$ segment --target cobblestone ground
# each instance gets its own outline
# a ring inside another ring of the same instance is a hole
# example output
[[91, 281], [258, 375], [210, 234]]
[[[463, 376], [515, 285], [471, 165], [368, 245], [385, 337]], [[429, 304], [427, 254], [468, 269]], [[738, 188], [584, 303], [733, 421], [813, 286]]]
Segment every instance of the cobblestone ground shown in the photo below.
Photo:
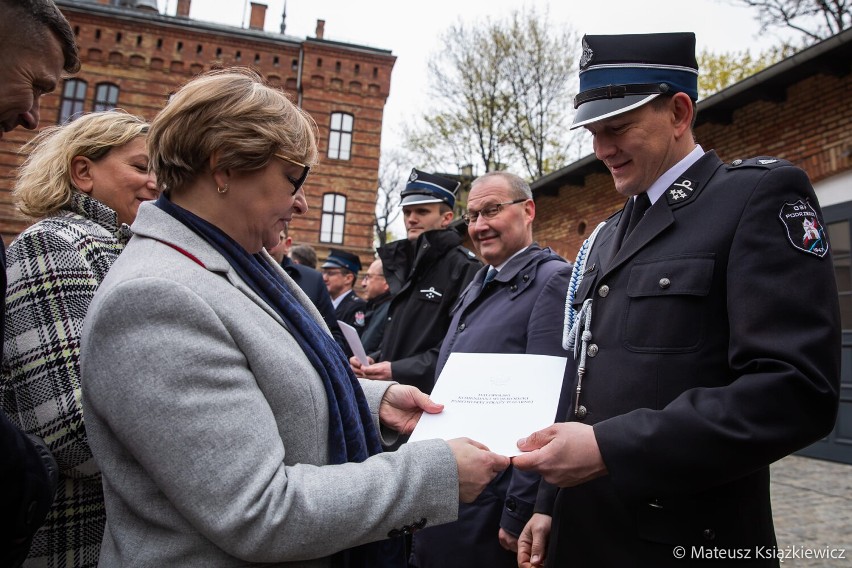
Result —
[[[781, 566], [798, 568], [811, 567], [852, 567], [852, 465], [843, 464], [796, 456], [788, 456], [771, 466], [771, 484], [773, 511], [778, 547], [791, 557], [782, 560]], [[813, 550], [812, 555], [833, 553], [835, 558], [803, 558], [807, 549]]]

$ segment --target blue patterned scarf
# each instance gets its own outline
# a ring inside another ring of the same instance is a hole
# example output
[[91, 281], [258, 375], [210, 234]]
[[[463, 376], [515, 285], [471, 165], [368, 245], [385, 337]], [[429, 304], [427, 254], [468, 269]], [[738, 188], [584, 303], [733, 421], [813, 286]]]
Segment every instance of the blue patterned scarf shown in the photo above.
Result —
[[[369, 456], [382, 452], [381, 442], [372, 421], [371, 412], [358, 380], [354, 375], [344, 354], [332, 337], [310, 316], [293, 296], [284, 281], [260, 253], [252, 255], [219, 228], [173, 203], [162, 192], [155, 205], [194, 231], [222, 255], [244, 282], [280, 316], [323, 382], [327, 396], [329, 426], [328, 430], [329, 462], [335, 464], [364, 461]], [[372, 543], [345, 551], [334, 559], [338, 565], [347, 567], [400, 566], [394, 563], [384, 564], [388, 553], [373, 554], [372, 548], [385, 548], [387, 544]]]

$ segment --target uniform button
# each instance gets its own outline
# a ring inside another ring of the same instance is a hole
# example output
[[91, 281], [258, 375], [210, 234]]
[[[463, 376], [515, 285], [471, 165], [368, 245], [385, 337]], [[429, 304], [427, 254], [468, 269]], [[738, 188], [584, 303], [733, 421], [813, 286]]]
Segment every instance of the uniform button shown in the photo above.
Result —
[[736, 159], [730, 163], [733, 166], [737, 166], [741, 165], [743, 161], [740, 159]]
[[465, 327], [466, 327], [465, 323], [461, 323], [458, 327], [458, 331], [460, 332], [464, 331]]
[[671, 284], [671, 282], [669, 278], [664, 277], [659, 280], [659, 284], [660, 288], [665, 289], [669, 288]]
[[506, 509], [511, 512], [512, 512], [516, 511], [517, 507], [517, 503], [516, 503], [515, 499], [510, 497], [506, 501]]
[[527, 274], [526, 273], [523, 277], [523, 281], [525, 282], [529, 281], [530, 276]]
[[601, 297], [606, 297], [608, 294], [610, 289], [609, 289], [608, 285], [602, 285], [598, 290], [598, 295]]
[[510, 291], [512, 292], [516, 292], [518, 288], [518, 286], [517, 285], [513, 285], [510, 287]]
[[711, 540], [709, 541], [715, 540], [716, 535], [714, 530], [710, 529], [705, 529], [703, 532], [703, 536], [705, 540]]
[[588, 346], [587, 352], [588, 356], [593, 357], [595, 357], [598, 353], [599, 348], [596, 344], [592, 344]]
[[402, 534], [407, 536], [413, 533], [410, 526], [409, 525], [405, 525], [402, 530]]
[[584, 420], [587, 415], [587, 410], [585, 406], [582, 405], [577, 409], [576, 416], [579, 420]]

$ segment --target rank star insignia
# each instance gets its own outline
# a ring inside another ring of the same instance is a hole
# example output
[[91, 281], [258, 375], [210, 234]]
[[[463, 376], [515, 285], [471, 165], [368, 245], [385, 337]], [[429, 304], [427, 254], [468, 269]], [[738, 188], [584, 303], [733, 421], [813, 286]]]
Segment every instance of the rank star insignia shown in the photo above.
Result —
[[672, 189], [669, 193], [673, 200], [686, 199], [687, 195], [683, 190], [679, 189]]
[[420, 292], [424, 294], [428, 299], [433, 299], [436, 297], [442, 297], [442, 294], [433, 287], [428, 288], [430, 289], [421, 289]]

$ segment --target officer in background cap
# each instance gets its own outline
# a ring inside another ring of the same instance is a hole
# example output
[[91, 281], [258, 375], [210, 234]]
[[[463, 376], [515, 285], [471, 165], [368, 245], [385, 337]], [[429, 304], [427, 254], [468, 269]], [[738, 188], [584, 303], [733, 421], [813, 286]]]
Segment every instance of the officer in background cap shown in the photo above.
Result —
[[453, 220], [453, 209], [459, 182], [412, 168], [407, 185], [401, 193], [401, 203], [408, 238], [390, 243], [377, 249], [392, 298], [381, 350], [370, 355], [376, 363], [363, 367], [354, 359], [349, 359], [357, 375], [373, 379], [392, 380], [416, 386], [423, 392], [431, 393], [439, 348], [451, 320], [450, 310], [481, 265], [472, 252], [461, 246], [462, 237], [457, 231], [447, 228]]
[[335, 249], [330, 249], [329, 255], [321, 267], [322, 277], [330, 295], [337, 319], [355, 328], [360, 334], [365, 326], [365, 315], [366, 301], [357, 296], [353, 290], [357, 275], [361, 268], [361, 263], [359, 257], [351, 252]]
[[700, 561], [699, 551], [739, 553], [737, 566], [778, 566], [777, 559], [758, 553], [776, 547], [770, 503], [769, 464], [829, 434], [837, 412], [840, 363], [840, 325], [838, 299], [827, 237], [816, 196], [805, 172], [783, 160], [767, 156], [725, 163], [696, 144], [693, 133], [698, 85], [692, 33], [584, 37], [575, 125], [591, 132], [595, 154], [610, 169], [616, 190], [627, 199], [624, 209], [608, 219], [581, 248], [569, 289], [564, 342], [575, 355], [579, 374], [568, 388], [574, 399], [565, 421], [532, 434], [518, 444], [525, 453], [512, 459], [515, 468], [539, 471], [559, 492], [540, 490], [536, 511], [519, 539], [519, 564], [558, 566], [680, 566]]

